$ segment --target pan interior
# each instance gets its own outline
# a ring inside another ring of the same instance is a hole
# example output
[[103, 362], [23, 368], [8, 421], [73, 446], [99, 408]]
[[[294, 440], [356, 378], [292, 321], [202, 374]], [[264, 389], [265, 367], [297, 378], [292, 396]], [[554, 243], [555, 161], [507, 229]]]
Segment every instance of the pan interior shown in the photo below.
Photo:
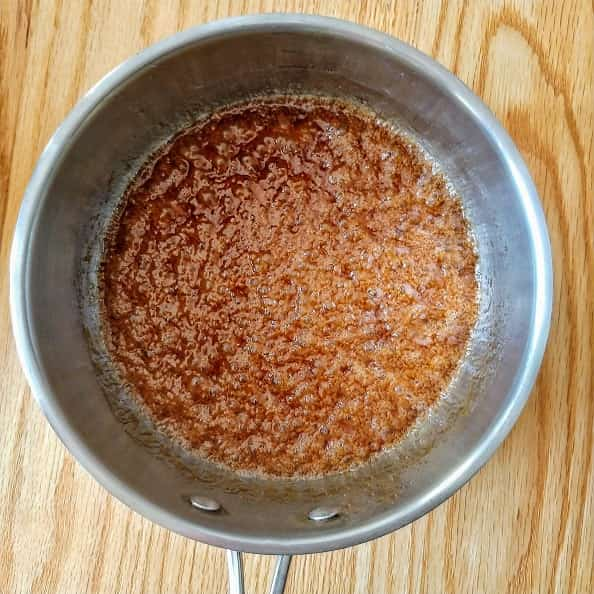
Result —
[[[530, 342], [535, 299], [534, 250], [523, 194], [506, 159], [478, 117], [419, 58], [402, 47], [392, 51], [372, 38], [342, 35], [324, 27], [271, 27], [253, 24], [235, 33], [204, 35], [157, 56], [101, 98], [68, 141], [46, 187], [31, 238], [27, 296], [30, 324], [38, 363], [48, 387], [48, 397], [81, 448], [90, 451], [101, 476], [146, 513], [167, 526], [192, 537], [245, 550], [302, 552], [327, 549], [360, 541], [357, 530], [376, 521], [375, 533], [367, 532], [362, 539], [399, 527], [421, 514], [429, 501], [445, 497], [450, 483], [464, 467], [469, 453], [482, 447], [484, 437], [504, 416]], [[312, 94], [352, 99], [367, 106], [414, 137], [435, 160], [462, 199], [479, 254], [480, 312], [466, 355], [446, 394], [396, 447], [356, 470], [323, 478], [272, 480], [242, 477], [191, 457], [157, 437], [148, 422], [140, 420], [113, 375], [100, 333], [98, 267], [103, 253], [107, 227], [130, 179], [150, 154], [176, 131], [219, 106], [258, 96], [279, 93]], [[191, 508], [187, 500], [194, 493], [218, 500], [223, 511], [211, 515]], [[340, 509], [339, 519], [319, 524], [307, 520], [309, 510], [322, 505]]]

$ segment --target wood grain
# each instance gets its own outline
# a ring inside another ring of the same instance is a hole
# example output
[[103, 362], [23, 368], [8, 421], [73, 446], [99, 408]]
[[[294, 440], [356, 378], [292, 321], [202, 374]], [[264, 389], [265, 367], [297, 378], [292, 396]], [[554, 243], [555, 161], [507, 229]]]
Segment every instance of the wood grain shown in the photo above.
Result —
[[[532, 397], [513, 432], [486, 467], [466, 487], [432, 513], [392, 535], [352, 549], [294, 560], [287, 591], [321, 593], [552, 593], [583, 594], [594, 591], [594, 403], [592, 377], [594, 347], [593, 46], [594, 17], [588, 1], [401, 1], [373, 0], [295, 1], [55, 0], [5, 0], [0, 3], [0, 342], [1, 353], [0, 442], [0, 593], [120, 593], [133, 594], [220, 593], [227, 589], [223, 552], [169, 533], [136, 515], [106, 493], [73, 460], [50, 429], [32, 399], [17, 360], [10, 329], [8, 305], [8, 254], [22, 193], [36, 161], [49, 136], [83, 92], [124, 58], [157, 40], [189, 26], [230, 15], [278, 10], [318, 13], [347, 18], [393, 34], [433, 56], [477, 92], [509, 130], [530, 167], [545, 208], [554, 252], [555, 286], [553, 322], [548, 351]], [[247, 558], [247, 591], [264, 593], [273, 566], [270, 558]]]

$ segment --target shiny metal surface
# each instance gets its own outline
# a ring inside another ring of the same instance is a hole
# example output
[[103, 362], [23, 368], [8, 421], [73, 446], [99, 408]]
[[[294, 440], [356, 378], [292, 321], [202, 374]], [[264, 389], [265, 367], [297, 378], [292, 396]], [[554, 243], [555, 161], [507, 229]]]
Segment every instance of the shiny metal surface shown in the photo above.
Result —
[[339, 512], [336, 508], [330, 507], [318, 507], [311, 510], [308, 514], [308, 518], [313, 521], [318, 522], [329, 520], [334, 518], [338, 516]]
[[213, 499], [197, 495], [192, 495], [189, 500], [191, 505], [195, 508], [204, 511], [212, 512], [219, 511], [221, 507], [219, 503]]
[[226, 554], [227, 556], [229, 589], [228, 587], [229, 594], [244, 594], [244, 586], [243, 563], [241, 553], [236, 551], [227, 550]]
[[[22, 203], [11, 253], [10, 293], [13, 328], [20, 358], [34, 395], [52, 426], [73, 455], [112, 494], [144, 516], [187, 537], [234, 550], [267, 553], [307, 553], [350, 546], [388, 533], [422, 516], [457, 490], [485, 463], [510, 430], [526, 402], [542, 358], [549, 329], [552, 294], [551, 254], [545, 222], [536, 191], [516, 147], [485, 106], [455, 77], [426, 56], [391, 37], [345, 22], [319, 17], [292, 15], [267, 15], [226, 20], [185, 31], [138, 54], [107, 75], [84, 96], [55, 133], [38, 162]], [[250, 480], [208, 468], [172, 464], [157, 446], [138, 442], [139, 427], [122, 427], [104, 395], [112, 389], [101, 382], [93, 348], [94, 274], [105, 224], [128, 180], [148, 154], [179, 126], [214, 106], [258, 94], [287, 91], [353, 96], [416, 137], [439, 163], [461, 196], [475, 236], [480, 260], [481, 314], [466, 360], [449, 389], [442, 408], [412, 432], [408, 443], [356, 472], [323, 479], [282, 482]], [[219, 502], [225, 513], [201, 513], [187, 503], [194, 492]], [[338, 508], [341, 516], [325, 523], [308, 520], [310, 509], [322, 506]]]
[[285, 587], [292, 556], [290, 555], [280, 555], [278, 558], [272, 580], [270, 590], [270, 594], [283, 594]]
[[[244, 589], [243, 561], [241, 552], [227, 550], [228, 577], [229, 585], [229, 594], [244, 594]], [[269, 591], [270, 594], [283, 594], [286, 584], [287, 578], [292, 556], [287, 554], [282, 555], [278, 555], [276, 564]]]

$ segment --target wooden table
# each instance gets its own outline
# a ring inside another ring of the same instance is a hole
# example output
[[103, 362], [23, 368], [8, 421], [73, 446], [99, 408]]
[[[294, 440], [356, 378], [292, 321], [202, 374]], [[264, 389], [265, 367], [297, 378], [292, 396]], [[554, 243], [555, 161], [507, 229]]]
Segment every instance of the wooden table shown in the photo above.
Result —
[[[555, 274], [554, 310], [548, 351], [532, 397], [511, 435], [479, 475], [441, 507], [410, 526], [371, 543], [335, 553], [294, 559], [287, 592], [336, 593], [585, 593], [594, 592], [593, 351], [594, 332], [593, 183], [593, 12], [588, 1], [399, 1], [376, 0], [332, 1], [257, 1], [2, 0], [0, 10], [0, 170], [1, 274], [0, 325], [1, 364], [0, 433], [0, 593], [83, 593], [168, 594], [224, 592], [227, 585], [223, 552], [176, 536], [132, 513], [93, 481], [63, 448], [32, 399], [17, 360], [10, 329], [7, 279], [9, 248], [21, 198], [34, 164], [53, 130], [87, 88], [129, 55], [162, 38], [189, 26], [230, 15], [276, 10], [312, 12], [343, 17], [389, 32], [431, 55], [465, 81], [487, 103], [510, 132], [529, 165], [544, 205], [553, 247]], [[246, 567], [248, 592], [265, 592], [273, 564], [271, 559], [249, 556]]]

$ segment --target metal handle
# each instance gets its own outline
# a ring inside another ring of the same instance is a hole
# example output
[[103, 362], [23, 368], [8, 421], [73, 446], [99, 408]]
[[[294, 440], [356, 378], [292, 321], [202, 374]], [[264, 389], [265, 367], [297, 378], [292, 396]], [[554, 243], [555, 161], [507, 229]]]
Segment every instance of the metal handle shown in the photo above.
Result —
[[229, 584], [229, 594], [244, 594], [244, 586], [243, 565], [241, 553], [227, 549], [228, 574]]
[[[241, 553], [236, 551], [227, 550], [227, 556], [229, 580], [229, 594], [245, 594], [244, 585], [243, 565]], [[269, 592], [271, 594], [283, 594], [285, 587], [291, 560], [291, 555], [278, 555], [277, 561]]]

